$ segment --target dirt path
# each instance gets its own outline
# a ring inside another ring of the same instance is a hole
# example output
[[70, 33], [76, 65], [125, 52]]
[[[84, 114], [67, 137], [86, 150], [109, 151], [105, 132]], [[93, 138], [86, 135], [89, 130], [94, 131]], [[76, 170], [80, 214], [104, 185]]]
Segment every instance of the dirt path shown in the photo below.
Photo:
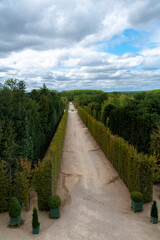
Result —
[[151, 224], [149, 220], [150, 210], [151, 204], [145, 204], [143, 213], [133, 213], [130, 206], [130, 198], [128, 190], [120, 179], [117, 173], [113, 168], [79, 117], [77, 112], [71, 111], [75, 108], [70, 103], [70, 110], [68, 116], [68, 120], [60, 171], [57, 192], [62, 197], [61, 218], [56, 220], [49, 219], [49, 214], [45, 212], [40, 212], [39, 216], [41, 224], [41, 233], [37, 236], [33, 235], [31, 231], [31, 211], [21, 213], [25, 223], [18, 229], [5, 228], [8, 222], [8, 214], [5, 213], [0, 215], [0, 239], [7, 240], [31, 239], [48, 240], [54, 239], [61, 240], [134, 240], [156, 240], [160, 239], [160, 224], [156, 225]]

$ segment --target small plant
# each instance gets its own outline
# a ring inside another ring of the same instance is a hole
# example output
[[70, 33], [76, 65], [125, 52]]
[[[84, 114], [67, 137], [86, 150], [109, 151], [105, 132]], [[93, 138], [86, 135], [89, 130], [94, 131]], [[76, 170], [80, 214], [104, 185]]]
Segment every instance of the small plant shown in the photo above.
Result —
[[151, 221], [154, 223], [158, 223], [158, 210], [156, 201], [153, 201], [153, 203], [151, 209], [151, 215], [150, 213]]
[[53, 195], [49, 197], [48, 201], [48, 205], [50, 209], [55, 209], [60, 207], [61, 205], [61, 198], [57, 195]]
[[33, 210], [32, 219], [32, 226], [33, 234], [38, 234], [40, 229], [40, 224], [38, 218], [38, 213], [36, 208], [34, 206]]
[[135, 191], [136, 192], [132, 192], [130, 196], [131, 198], [131, 207], [132, 207], [134, 212], [138, 212], [143, 210], [143, 194], [139, 192]]
[[11, 201], [10, 201], [9, 216], [13, 218], [17, 218], [21, 213], [21, 207], [19, 202], [17, 198], [16, 197], [12, 197]]
[[143, 194], [137, 191], [135, 191], [130, 194], [131, 199], [135, 202], [142, 202], [143, 200]]
[[33, 210], [32, 219], [32, 227], [36, 229], [39, 228], [40, 224], [38, 218], [38, 213], [36, 208], [34, 206]]
[[19, 225], [18, 226], [20, 225], [21, 217], [21, 207], [19, 202], [17, 198], [15, 197], [13, 197], [10, 202], [9, 214], [10, 218], [10, 226], [15, 226]]

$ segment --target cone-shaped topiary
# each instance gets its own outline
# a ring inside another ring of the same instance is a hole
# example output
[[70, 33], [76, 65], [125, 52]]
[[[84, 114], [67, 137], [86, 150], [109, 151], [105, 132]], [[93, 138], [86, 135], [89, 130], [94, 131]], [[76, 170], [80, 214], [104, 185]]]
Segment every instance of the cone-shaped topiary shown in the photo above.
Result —
[[15, 197], [13, 197], [10, 202], [9, 215], [9, 216], [13, 218], [17, 218], [21, 213], [21, 207], [19, 202], [17, 198]]
[[151, 208], [151, 217], [154, 218], [158, 218], [158, 212], [156, 200], [155, 202], [154, 200]]
[[36, 229], [39, 228], [40, 224], [38, 218], [38, 213], [36, 208], [34, 206], [33, 210], [32, 219], [32, 227]]
[[61, 198], [57, 195], [53, 195], [49, 197], [48, 201], [48, 205], [50, 209], [55, 209], [60, 207], [61, 203]]

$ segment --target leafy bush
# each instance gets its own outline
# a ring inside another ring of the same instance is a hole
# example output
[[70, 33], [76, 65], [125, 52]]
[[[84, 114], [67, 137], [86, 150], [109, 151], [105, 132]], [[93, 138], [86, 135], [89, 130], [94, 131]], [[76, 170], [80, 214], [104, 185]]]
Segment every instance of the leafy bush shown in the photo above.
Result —
[[158, 210], [156, 201], [153, 201], [153, 203], [151, 209], [151, 217], [156, 218], [158, 218]]
[[15, 197], [13, 197], [10, 202], [9, 215], [9, 216], [14, 218], [18, 217], [21, 213], [21, 207], [19, 202], [17, 198]]
[[143, 194], [139, 192], [135, 191], [136, 192], [132, 192], [130, 195], [132, 200], [136, 202], [142, 202], [143, 200]]
[[33, 210], [32, 219], [32, 226], [33, 228], [37, 228], [41, 225], [40, 224], [38, 220], [38, 213], [36, 208], [34, 206]]
[[61, 203], [61, 198], [57, 195], [53, 195], [49, 197], [48, 201], [48, 205], [50, 209], [55, 209], [60, 207]]

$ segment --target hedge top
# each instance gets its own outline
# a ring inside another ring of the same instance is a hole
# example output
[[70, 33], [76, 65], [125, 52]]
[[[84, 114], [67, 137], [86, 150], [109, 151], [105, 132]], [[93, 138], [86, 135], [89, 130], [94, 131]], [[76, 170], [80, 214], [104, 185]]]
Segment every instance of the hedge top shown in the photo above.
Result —
[[133, 191], [135, 192], [131, 192], [130, 196], [133, 201], [138, 202], [142, 202], [143, 200], [143, 194], [137, 191]]
[[14, 218], [18, 217], [21, 213], [21, 207], [19, 202], [17, 198], [16, 197], [12, 197], [11, 201], [10, 201], [9, 216]]
[[57, 195], [53, 195], [49, 197], [48, 201], [48, 205], [50, 209], [55, 209], [60, 207], [61, 203], [61, 198]]

